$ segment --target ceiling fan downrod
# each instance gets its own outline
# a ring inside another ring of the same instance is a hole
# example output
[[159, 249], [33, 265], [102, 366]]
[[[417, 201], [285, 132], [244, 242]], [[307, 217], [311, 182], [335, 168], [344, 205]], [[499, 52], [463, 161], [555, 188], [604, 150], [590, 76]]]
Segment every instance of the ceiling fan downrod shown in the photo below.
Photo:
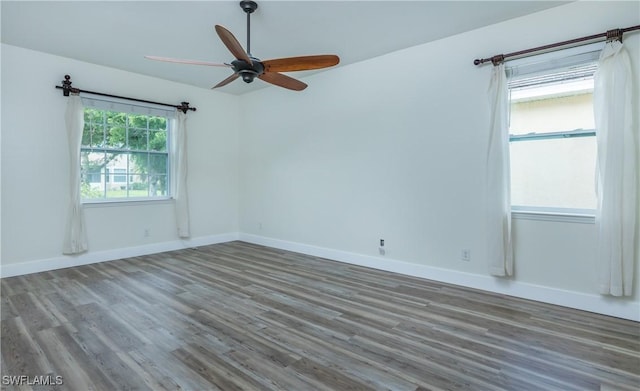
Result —
[[239, 4], [240, 6], [247, 15], [247, 53], [251, 58], [250, 41], [250, 15], [259, 7], [255, 1], [247, 0], [242, 0]]

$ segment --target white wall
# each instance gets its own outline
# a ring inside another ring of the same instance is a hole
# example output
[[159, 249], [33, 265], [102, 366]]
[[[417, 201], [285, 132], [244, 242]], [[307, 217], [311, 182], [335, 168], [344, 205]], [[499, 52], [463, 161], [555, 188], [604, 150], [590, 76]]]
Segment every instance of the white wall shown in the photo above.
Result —
[[[77, 257], [62, 257], [61, 251], [68, 201], [68, 155], [64, 117], [67, 99], [53, 85], [60, 85], [65, 74], [71, 74], [75, 87], [175, 104], [188, 101], [199, 110], [188, 113], [188, 163], [192, 237], [200, 242], [214, 239], [216, 235], [238, 231], [238, 179], [237, 164], [238, 142], [238, 101], [237, 97], [20, 48], [2, 44], [2, 243], [1, 256], [4, 275], [11, 267], [31, 262], [71, 265], [78, 262]], [[92, 206], [85, 209], [90, 252], [79, 258], [99, 260], [91, 253], [100, 253], [107, 257], [114, 255], [113, 250], [145, 247], [152, 250], [154, 245], [177, 241], [173, 203], [166, 202], [137, 205], [115, 206]], [[144, 236], [145, 229], [149, 229], [149, 237]]]
[[[351, 260], [391, 270], [412, 270], [418, 274], [526, 297], [543, 298], [563, 304], [639, 319], [639, 288], [632, 299], [605, 300], [596, 294], [594, 224], [514, 220], [516, 251], [516, 276], [513, 282], [506, 283], [487, 277], [484, 201], [484, 163], [488, 118], [486, 94], [491, 66], [473, 67], [472, 60], [637, 24], [640, 20], [640, 3], [578, 2], [311, 76], [305, 79], [311, 87], [297, 95], [281, 89], [258, 90], [240, 98], [242, 105], [253, 109], [241, 128], [240, 229], [244, 236], [258, 242]], [[625, 35], [625, 41], [637, 71], [640, 67], [639, 33]], [[379, 259], [378, 239], [386, 240], [387, 255]], [[471, 249], [471, 262], [460, 261], [460, 250]], [[638, 72], [633, 85], [638, 96]]]

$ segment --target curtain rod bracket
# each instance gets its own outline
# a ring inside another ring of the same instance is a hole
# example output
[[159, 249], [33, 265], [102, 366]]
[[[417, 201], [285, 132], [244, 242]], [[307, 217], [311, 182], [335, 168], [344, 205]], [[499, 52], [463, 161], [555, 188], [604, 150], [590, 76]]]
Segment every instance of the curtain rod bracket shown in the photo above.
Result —
[[618, 29], [614, 29], [606, 31], [606, 38], [607, 42], [611, 42], [616, 40], [620, 42], [622, 42], [623, 38], [623, 30], [619, 28]]
[[72, 83], [70, 75], [66, 74], [64, 77], [65, 80], [62, 81], [62, 85], [63, 95], [65, 96], [69, 96], [71, 92], [72, 93], [79, 93], [79, 89], [72, 87]]
[[491, 58], [491, 61], [494, 66], [495, 66], [499, 65], [503, 63], [505, 59], [505, 56], [502, 54], [498, 55], [496, 55]]
[[194, 107], [189, 107], [189, 102], [181, 102], [181, 105], [175, 107], [179, 110], [186, 114], [188, 110], [195, 111], [196, 111], [196, 108]]

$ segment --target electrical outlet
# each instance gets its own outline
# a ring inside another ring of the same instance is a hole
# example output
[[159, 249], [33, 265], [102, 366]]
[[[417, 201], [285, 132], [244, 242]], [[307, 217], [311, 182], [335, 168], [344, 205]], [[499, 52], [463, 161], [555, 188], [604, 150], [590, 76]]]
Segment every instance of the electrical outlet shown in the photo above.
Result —
[[384, 247], [384, 239], [380, 239], [380, 247]]
[[460, 256], [461, 260], [466, 261], [470, 261], [470, 257], [471, 257], [469, 249], [463, 249], [461, 250], [461, 254]]
[[145, 239], [146, 238], [150, 236], [150, 230], [149, 228], [145, 228], [144, 231], [143, 236], [144, 234]]
[[382, 247], [379, 247], [379, 253], [380, 255], [384, 255], [386, 254], [386, 250]]

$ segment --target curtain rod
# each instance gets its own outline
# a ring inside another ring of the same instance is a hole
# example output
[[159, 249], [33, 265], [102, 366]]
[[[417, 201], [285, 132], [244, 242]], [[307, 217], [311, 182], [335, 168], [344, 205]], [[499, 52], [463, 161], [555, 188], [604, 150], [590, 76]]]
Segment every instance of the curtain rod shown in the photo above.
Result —
[[188, 110], [192, 111], [196, 111], [196, 107], [189, 107], [189, 102], [183, 102], [179, 105], [175, 105], [158, 102], [127, 97], [103, 93], [79, 89], [72, 86], [71, 78], [70, 75], [65, 75], [62, 82], [62, 86], [55, 86], [56, 89], [63, 89], [63, 96], [69, 96], [70, 93], [87, 93], [95, 95], [124, 99], [138, 102], [147, 103], [176, 108], [186, 114]]
[[555, 43], [533, 48], [510, 53], [497, 55], [487, 58], [474, 60], [474, 65], [481, 65], [487, 62], [491, 62], [495, 65], [502, 63], [506, 58], [518, 56], [531, 53], [568, 45], [594, 40], [603, 40], [605, 37], [607, 41], [616, 40], [622, 41], [622, 37], [624, 33], [636, 30], [640, 30], [640, 25], [637, 25], [622, 29], [615, 29], [602, 33], [569, 40]]

